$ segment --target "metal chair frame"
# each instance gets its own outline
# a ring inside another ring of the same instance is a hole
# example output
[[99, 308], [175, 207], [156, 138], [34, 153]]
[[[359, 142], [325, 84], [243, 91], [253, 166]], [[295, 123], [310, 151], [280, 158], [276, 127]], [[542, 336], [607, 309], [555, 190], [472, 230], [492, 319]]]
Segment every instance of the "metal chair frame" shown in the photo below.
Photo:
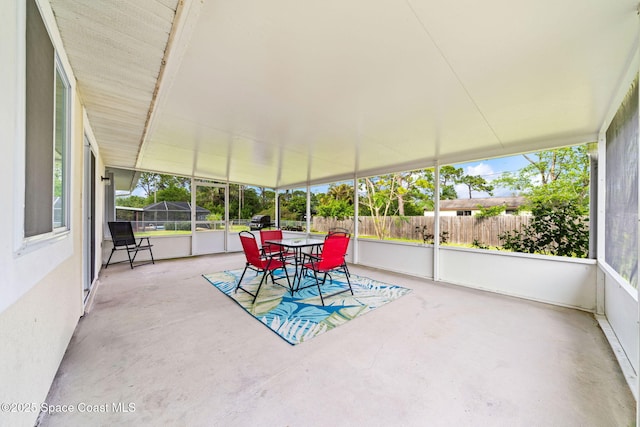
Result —
[[[332, 228], [328, 230], [328, 234], [325, 236], [325, 240], [330, 238], [335, 237], [341, 236], [350, 239], [350, 234], [346, 228]], [[343, 263], [343, 267], [346, 275], [350, 277], [350, 273], [345, 259]], [[346, 251], [345, 253], [345, 258], [346, 256]]]
[[261, 251], [262, 255], [267, 256], [280, 254], [283, 258], [287, 259], [291, 259], [295, 258], [296, 254], [295, 252], [283, 250], [283, 247], [276, 245], [272, 245], [264, 242], [268, 240], [282, 240], [283, 238], [282, 230], [278, 229], [267, 229], [265, 230], [261, 229], [260, 232], [261, 247]]
[[[324, 299], [349, 291], [354, 295], [352, 287], [349, 278], [349, 274], [344, 260], [350, 237], [341, 235], [341, 236], [334, 235], [326, 238], [321, 252], [319, 256], [311, 254], [304, 254], [304, 257], [307, 262], [303, 262], [302, 267], [301, 276], [304, 276], [309, 270], [313, 271], [313, 275], [323, 307], [325, 305]], [[329, 273], [341, 270], [344, 272], [348, 285], [348, 289], [344, 289], [328, 295], [322, 295], [321, 285], [325, 284], [328, 275], [331, 282], [333, 279]], [[322, 280], [319, 279], [318, 273], [323, 274]]]
[[[118, 221], [116, 222], [108, 222], [108, 226], [111, 234], [113, 247], [105, 267], [105, 270], [109, 265], [114, 252], [122, 250], [127, 252], [129, 262], [131, 269], [135, 268], [133, 264], [139, 251], [148, 250], [151, 257], [151, 261], [150, 263], [155, 264], [152, 251], [152, 245], [150, 242], [149, 237], [141, 237], [137, 243], [130, 221]], [[149, 261], [145, 263], [136, 265], [136, 267], [139, 266], [149, 264]], [[143, 243], [145, 239], [147, 243]], [[133, 252], [133, 258], [131, 255]]]
[[[291, 283], [287, 272], [285, 259], [279, 254], [275, 256], [262, 255], [259, 248], [254, 234], [248, 231], [241, 231], [240, 237], [247, 262], [235, 289], [235, 294], [240, 289], [254, 297], [252, 303], [254, 305], [258, 295], [263, 284], [266, 280], [267, 276], [271, 277], [273, 283], [285, 287], [276, 281], [281, 278], [276, 279], [273, 273], [276, 270], [283, 268], [289, 289], [291, 289]], [[263, 273], [258, 287], [254, 293], [243, 287], [241, 284], [247, 270], [251, 270], [256, 271], [256, 274]]]

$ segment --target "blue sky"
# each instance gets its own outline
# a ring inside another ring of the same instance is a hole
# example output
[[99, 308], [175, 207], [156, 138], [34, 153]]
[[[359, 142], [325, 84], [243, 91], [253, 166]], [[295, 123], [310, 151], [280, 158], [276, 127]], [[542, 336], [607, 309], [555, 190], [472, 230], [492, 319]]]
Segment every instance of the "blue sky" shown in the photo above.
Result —
[[[521, 155], [515, 156], [497, 158], [467, 163], [458, 164], [452, 165], [456, 167], [462, 168], [467, 175], [478, 175], [490, 182], [499, 177], [505, 172], [516, 172], [530, 163]], [[492, 196], [498, 197], [511, 196], [513, 191], [503, 188], [495, 188]], [[462, 185], [457, 185], [456, 190], [459, 198], [468, 198], [468, 191], [466, 186]], [[488, 193], [482, 193], [474, 192], [472, 194], [473, 198], [489, 197]]]

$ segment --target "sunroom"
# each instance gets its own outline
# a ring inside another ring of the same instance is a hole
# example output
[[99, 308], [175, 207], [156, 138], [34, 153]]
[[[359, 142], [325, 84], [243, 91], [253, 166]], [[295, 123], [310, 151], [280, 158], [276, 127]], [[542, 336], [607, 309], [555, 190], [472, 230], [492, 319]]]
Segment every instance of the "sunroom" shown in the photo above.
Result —
[[[118, 193], [134, 191], [142, 174], [167, 174], [184, 181], [190, 190], [191, 221], [178, 233], [178, 225], [142, 224], [141, 231], [152, 233], [156, 260], [178, 264], [183, 257], [241, 254], [238, 226], [250, 218], [242, 215], [241, 191], [266, 188], [274, 198], [272, 217], [287, 236], [303, 236], [320, 231], [312, 205], [314, 195], [338, 184], [350, 189], [354, 205], [353, 217], [338, 224], [349, 228], [353, 238], [348, 251], [349, 265], [432, 282], [510, 296], [593, 314], [601, 329], [637, 402], [637, 372], [640, 365], [637, 282], [638, 236], [638, 74], [640, 64], [637, 4], [630, 1], [541, 1], [528, 4], [496, 1], [447, 4], [432, 1], [300, 3], [218, 2], [163, 0], [134, 2], [34, 0], [10, 4], [2, 19], [9, 22], [8, 63], [16, 63], [8, 82], [28, 92], [5, 101], [8, 107], [26, 106], [26, 112], [3, 115], [14, 125], [5, 137], [25, 147], [24, 125], [29, 129], [29, 67], [39, 67], [29, 56], [29, 44], [49, 41], [60, 87], [68, 87], [67, 155], [60, 149], [64, 173], [61, 219], [48, 236], [22, 230], [40, 221], [24, 213], [38, 201], [30, 200], [29, 161], [39, 157], [32, 151], [14, 155], [19, 166], [7, 164], [8, 176], [21, 182], [12, 199], [18, 203], [2, 232], [10, 241], [5, 256], [13, 284], [1, 309], [7, 325], [23, 325], [26, 318], [48, 319], [57, 316], [40, 307], [48, 300], [39, 283], [61, 283], [69, 271], [75, 280], [67, 288], [69, 319], [52, 321], [56, 351], [42, 361], [24, 362], [24, 352], [37, 348], [46, 331], [35, 325], [32, 339], [24, 327], [3, 333], [24, 350], [7, 354], [9, 384], [19, 383], [21, 374], [35, 365], [38, 386], [2, 387], [0, 398], [43, 401], [79, 318], [101, 292], [102, 265], [112, 249], [106, 222], [117, 219]], [[552, 256], [446, 245], [437, 197], [432, 197], [434, 216], [424, 216], [410, 228], [427, 227], [432, 238], [415, 241], [372, 238], [366, 228], [367, 209], [359, 200], [367, 179], [401, 172], [427, 170], [433, 177], [432, 194], [440, 194], [442, 167], [589, 144], [589, 253], [586, 257]], [[294, 220], [285, 219], [282, 202], [294, 192], [306, 198], [305, 211]], [[215, 216], [204, 220], [196, 210], [199, 192], [216, 195]], [[48, 262], [27, 272], [43, 256]], [[24, 426], [36, 420], [23, 417]]]

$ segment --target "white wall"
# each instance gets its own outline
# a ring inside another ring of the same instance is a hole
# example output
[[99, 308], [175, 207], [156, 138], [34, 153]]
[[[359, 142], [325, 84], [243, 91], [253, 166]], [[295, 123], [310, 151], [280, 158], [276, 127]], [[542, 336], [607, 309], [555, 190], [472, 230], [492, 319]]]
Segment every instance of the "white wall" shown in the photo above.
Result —
[[[0, 341], [2, 345], [0, 352], [0, 402], [31, 402], [38, 405], [45, 401], [48, 392], [82, 312], [80, 266], [75, 259], [70, 259], [60, 265], [32, 288], [10, 307], [0, 314]], [[21, 413], [0, 413], [0, 425], [15, 426], [33, 426], [39, 412], [25, 412]]]
[[[154, 260], [177, 258], [191, 256], [191, 235], [181, 235], [177, 236], [150, 236], [150, 242], [153, 246], [152, 249]], [[113, 247], [111, 239], [105, 239], [102, 246], [102, 255], [101, 259], [103, 264], [106, 264]], [[124, 261], [128, 262], [126, 251], [119, 250], [114, 253], [110, 264]], [[149, 251], [140, 251], [136, 257], [135, 262], [149, 260], [151, 259]]]
[[513, 253], [507, 253], [495, 251], [442, 247], [440, 251], [440, 280], [447, 282], [543, 302], [595, 312], [596, 302], [596, 293], [597, 269], [595, 260], [591, 260]]
[[[439, 213], [441, 217], [444, 216], [457, 216], [457, 211], [445, 211], [441, 210]], [[424, 214], [424, 216], [434, 217], [435, 216], [435, 212], [433, 211], [425, 211]]]
[[358, 263], [366, 266], [383, 269], [400, 273], [429, 278], [433, 278], [433, 247], [399, 242], [381, 241], [369, 239], [360, 239], [357, 241], [358, 247]]
[[[155, 260], [179, 258], [192, 256], [192, 235], [179, 235], [177, 236], [150, 236], [150, 242], [153, 246], [153, 256]], [[238, 234], [240, 233], [229, 233], [227, 243], [227, 252], [241, 252], [242, 248]], [[105, 238], [102, 242], [102, 247], [101, 256], [99, 260], [102, 264], [106, 264], [112, 249], [112, 242], [110, 238]], [[111, 263], [120, 262], [124, 261], [128, 262], [126, 252], [122, 251], [116, 251], [112, 258]], [[136, 258], [136, 262], [141, 261], [150, 260], [150, 256], [148, 251], [140, 251]], [[219, 248], [215, 250], [216, 253], [223, 251], [221, 243]]]
[[[72, 86], [72, 117], [70, 157], [70, 231], [36, 244], [26, 244], [23, 240], [24, 221], [25, 161], [24, 109], [25, 95], [25, 36], [25, 1], [0, 1], [0, 34], [2, 46], [0, 53], [1, 74], [0, 83], [0, 146], [0, 178], [4, 184], [3, 198], [6, 202], [0, 210], [0, 346], [0, 402], [30, 402], [38, 404], [43, 403], [83, 309], [82, 302], [82, 184], [83, 134], [82, 107], [75, 93], [75, 84], [72, 72], [62, 50], [62, 43], [55, 27], [55, 20], [47, 2], [42, 2], [43, 17]], [[32, 426], [38, 416], [38, 412], [0, 413], [0, 425]], [[99, 199], [97, 209], [101, 211], [102, 205]]]
[[[510, 295], [532, 300], [594, 312], [596, 305], [596, 261], [590, 260], [556, 257], [448, 247], [441, 247], [439, 254], [439, 281]], [[358, 239], [358, 264], [421, 277], [433, 278], [433, 247], [413, 244], [363, 239]]]
[[622, 278], [618, 274], [605, 264], [600, 267], [604, 274], [605, 282], [605, 311], [607, 319], [613, 330], [628, 359], [636, 373], [638, 372], [639, 348], [639, 337], [640, 331], [638, 323], [639, 311], [637, 296], [637, 292]]
[[228, 234], [227, 241], [227, 251], [230, 252], [239, 252], [243, 251], [239, 236], [239, 232], [233, 232]]
[[[0, 138], [3, 154], [0, 158], [1, 172], [5, 187], [4, 198], [10, 202], [0, 213], [0, 228], [2, 236], [0, 250], [0, 265], [5, 283], [0, 289], [0, 312], [6, 309], [73, 254], [74, 229], [69, 232], [43, 242], [26, 244], [23, 239], [24, 221], [25, 155], [25, 117], [24, 113], [25, 97], [25, 48], [24, 44], [25, 22], [25, 2], [2, 2], [2, 38], [3, 48], [0, 52], [3, 73], [2, 84], [3, 95], [0, 100], [2, 106], [1, 115]], [[76, 195], [80, 189], [72, 184], [71, 193]], [[56, 36], [55, 28], [50, 28], [51, 36]], [[77, 213], [71, 209], [71, 222]], [[77, 104], [71, 114], [78, 114]], [[54, 17], [48, 9], [51, 21]], [[75, 126], [72, 130], [72, 139], [74, 136]], [[54, 37], [54, 42], [62, 43]], [[71, 69], [65, 67], [69, 75]], [[69, 65], [63, 58], [63, 64]], [[78, 154], [74, 151], [71, 156]]]

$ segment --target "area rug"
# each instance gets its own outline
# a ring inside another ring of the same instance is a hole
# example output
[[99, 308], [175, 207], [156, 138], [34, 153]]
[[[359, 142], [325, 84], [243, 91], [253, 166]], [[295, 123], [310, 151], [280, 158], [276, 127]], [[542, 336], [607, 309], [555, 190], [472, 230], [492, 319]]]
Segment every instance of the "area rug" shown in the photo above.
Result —
[[[287, 342], [293, 345], [306, 341], [359, 317], [408, 293], [410, 289], [351, 274], [350, 279], [354, 293], [353, 297], [349, 291], [325, 299], [326, 306], [322, 306], [316, 285], [296, 292], [292, 295], [287, 288], [272, 283], [270, 277], [263, 285], [254, 304], [252, 304], [253, 297], [240, 289], [237, 293], [234, 291], [242, 273], [241, 269], [237, 270], [204, 274], [203, 277]], [[344, 274], [336, 273], [322, 286], [323, 296], [348, 288]], [[249, 269], [243, 280], [243, 286], [254, 293], [262, 277]], [[313, 278], [306, 277], [301, 287], [315, 283]], [[287, 283], [282, 274], [280, 283]], [[292, 277], [293, 271], [288, 273]]]

